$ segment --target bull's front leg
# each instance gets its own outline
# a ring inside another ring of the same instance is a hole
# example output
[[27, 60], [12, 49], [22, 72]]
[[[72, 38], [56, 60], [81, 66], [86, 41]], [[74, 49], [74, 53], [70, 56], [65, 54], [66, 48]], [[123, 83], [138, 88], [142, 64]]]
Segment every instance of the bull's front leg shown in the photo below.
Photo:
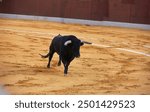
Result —
[[66, 76], [68, 72], [68, 67], [70, 64], [70, 62], [65, 62], [64, 65], [64, 75]]
[[68, 72], [68, 66], [66, 64], [64, 70], [64, 74], [65, 76]]

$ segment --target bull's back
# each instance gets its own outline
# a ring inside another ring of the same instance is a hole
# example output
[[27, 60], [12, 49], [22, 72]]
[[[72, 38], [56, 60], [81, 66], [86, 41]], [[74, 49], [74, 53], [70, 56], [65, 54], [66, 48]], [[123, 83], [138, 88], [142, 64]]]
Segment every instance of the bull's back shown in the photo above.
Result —
[[50, 49], [53, 49], [55, 53], [56, 51], [59, 55], [60, 54], [60, 50], [62, 45], [62, 36], [55, 36], [57, 37], [53, 37], [55, 38], [53, 39], [50, 47], [52, 48]]

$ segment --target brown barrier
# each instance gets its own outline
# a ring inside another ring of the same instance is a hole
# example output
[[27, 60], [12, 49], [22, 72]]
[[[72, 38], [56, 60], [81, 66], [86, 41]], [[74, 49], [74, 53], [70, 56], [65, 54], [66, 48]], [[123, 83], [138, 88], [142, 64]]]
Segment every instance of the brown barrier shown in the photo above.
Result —
[[150, 0], [3, 0], [3, 2], [0, 2], [0, 13], [22, 14], [25, 15], [35, 15], [52, 17], [56, 17], [75, 18], [80, 19], [97, 20], [101, 21], [102, 20], [125, 22], [139, 23], [150, 24]]

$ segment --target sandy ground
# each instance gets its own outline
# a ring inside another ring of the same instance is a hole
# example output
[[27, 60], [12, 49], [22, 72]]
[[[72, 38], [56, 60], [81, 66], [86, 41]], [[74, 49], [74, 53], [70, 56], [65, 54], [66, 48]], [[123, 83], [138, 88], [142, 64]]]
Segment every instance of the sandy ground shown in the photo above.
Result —
[[[131, 29], [115, 27], [109, 27], [91, 26], [72, 24], [64, 24], [51, 22], [37, 21], [13, 20], [4, 19], [0, 19], [0, 84], [11, 94], [89, 94], [150, 94], [150, 56], [134, 53], [126, 51], [122, 51], [115, 48], [121, 48], [130, 49], [150, 55], [150, 31], [147, 30]], [[58, 58], [57, 54], [55, 54], [51, 63], [51, 69], [46, 68], [47, 63], [47, 59], [41, 59], [38, 53], [46, 54], [48, 50], [49, 45], [53, 37], [58, 34], [66, 35], [71, 34], [75, 35], [80, 39], [92, 42], [98, 45], [107, 45], [112, 47], [106, 48], [102, 46], [84, 45], [81, 49], [81, 57], [73, 61], [70, 66], [68, 76], [64, 77], [63, 70], [63, 66], [59, 67], [57, 66]]]

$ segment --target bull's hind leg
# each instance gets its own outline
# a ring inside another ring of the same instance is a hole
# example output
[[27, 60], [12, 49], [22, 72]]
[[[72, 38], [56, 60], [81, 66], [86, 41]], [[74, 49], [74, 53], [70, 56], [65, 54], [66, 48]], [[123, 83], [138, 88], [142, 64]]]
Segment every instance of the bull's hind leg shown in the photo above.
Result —
[[50, 63], [52, 58], [54, 54], [54, 51], [51, 50], [49, 54], [49, 58], [47, 66], [47, 68], [50, 68]]

